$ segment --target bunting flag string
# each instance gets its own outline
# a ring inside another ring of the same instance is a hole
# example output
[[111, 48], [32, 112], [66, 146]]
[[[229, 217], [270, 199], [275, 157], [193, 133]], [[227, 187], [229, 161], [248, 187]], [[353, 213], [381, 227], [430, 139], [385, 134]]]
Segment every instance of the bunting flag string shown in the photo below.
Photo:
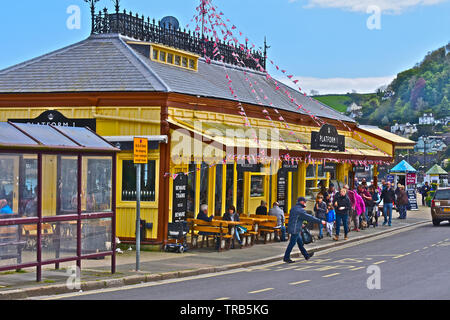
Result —
[[[315, 120], [320, 122], [320, 126], [327, 123], [325, 121], [315, 116], [312, 112], [296, 102], [296, 99], [291, 97], [288, 90], [285, 90], [284, 93], [287, 93], [292, 102], [296, 104], [298, 110], [303, 110]], [[267, 70], [264, 69], [254, 57], [250, 54], [250, 50], [247, 48], [247, 58], [253, 59], [257, 64], [257, 66], [261, 72], [265, 73], [267, 78], [273, 81], [277, 90], [281, 89], [277, 81], [271, 77]], [[352, 132], [353, 135], [357, 135], [362, 141], [366, 142], [369, 146], [378, 151], [383, 153], [385, 156], [389, 156], [387, 153], [380, 149], [369, 141], [367, 139], [365, 140], [355, 131], [348, 127], [341, 119], [336, 119]], [[217, 18], [216, 24], [225, 27], [227, 30], [227, 24], [223, 22], [221, 15], [216, 15], [212, 14]], [[311, 101], [317, 104], [321, 104], [318, 101], [310, 97], [299, 88], [300, 92]], [[207, 3], [211, 5], [211, 7], [209, 7], [213, 12], [217, 10], [217, 6], [213, 6], [211, 2], [207, 0]], [[298, 80], [292, 80], [293, 76], [289, 75], [288, 78], [296, 85], [298, 82]], [[280, 67], [274, 64], [273, 60], [269, 60], [270, 63], [275, 66], [277, 70], [281, 70]], [[234, 41], [240, 44], [240, 48], [244, 45], [239, 43], [238, 39], [234, 37]], [[285, 70], [280, 71], [284, 74], [288, 72]], [[260, 50], [257, 50], [258, 53], [263, 54]], [[243, 34], [240, 30], [239, 34]], [[324, 108], [322, 104], [321, 109]], [[248, 38], [245, 39], [248, 41]]]

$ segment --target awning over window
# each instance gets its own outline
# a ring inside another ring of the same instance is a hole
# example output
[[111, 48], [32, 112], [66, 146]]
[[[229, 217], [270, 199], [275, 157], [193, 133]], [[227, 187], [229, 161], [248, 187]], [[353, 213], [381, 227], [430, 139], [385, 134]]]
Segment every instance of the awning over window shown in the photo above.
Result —
[[361, 132], [373, 137], [387, 142], [392, 144], [396, 149], [414, 149], [416, 142], [402, 137], [385, 130], [378, 128], [380, 127], [373, 126], [361, 125], [357, 127]]

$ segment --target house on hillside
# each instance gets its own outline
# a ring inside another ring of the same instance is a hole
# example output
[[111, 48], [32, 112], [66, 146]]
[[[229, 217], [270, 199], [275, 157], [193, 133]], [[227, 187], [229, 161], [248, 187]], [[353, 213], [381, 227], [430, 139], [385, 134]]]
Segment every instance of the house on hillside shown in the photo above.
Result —
[[353, 117], [353, 119], [361, 117], [363, 114], [362, 110], [362, 106], [360, 106], [353, 102], [347, 109], [347, 112], [352, 119]]
[[399, 124], [397, 123], [393, 126], [391, 126], [391, 131], [392, 133], [404, 136], [408, 136], [418, 131], [416, 124], [410, 124], [409, 122], [405, 124]]
[[433, 125], [435, 121], [435, 119], [432, 113], [424, 113], [422, 117], [419, 117], [419, 125]]
[[444, 151], [447, 147], [447, 146], [444, 141], [444, 137], [439, 136], [435, 136], [427, 137], [424, 140], [424, 136], [420, 137], [417, 143], [414, 148], [414, 152], [424, 153], [424, 145], [426, 153], [435, 153]]

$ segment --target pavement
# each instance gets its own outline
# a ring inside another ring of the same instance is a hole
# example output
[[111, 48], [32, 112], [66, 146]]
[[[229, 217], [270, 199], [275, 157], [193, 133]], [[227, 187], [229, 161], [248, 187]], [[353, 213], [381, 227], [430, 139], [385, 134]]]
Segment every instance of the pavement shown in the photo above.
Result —
[[[232, 301], [297, 300], [341, 300], [345, 301], [368, 300], [450, 300], [450, 277], [448, 248], [450, 247], [450, 224], [446, 222], [437, 228], [428, 223], [406, 232], [400, 232], [384, 237], [379, 237], [376, 241], [366, 240], [341, 247], [318, 252], [309, 262], [301, 258], [292, 264], [286, 264], [280, 261], [263, 265], [180, 279], [174, 279], [136, 285], [39, 298], [45, 300], [93, 300], [114, 301], [143, 300], [156, 301], [161, 300], [170, 301], [173, 305], [168, 314], [169, 318], [177, 319], [177, 311], [181, 313], [181, 309], [187, 301], [192, 301], [192, 305], [196, 305], [196, 301], [231, 300], [231, 302], [212, 303], [211, 306], [218, 306], [213, 315], [219, 315], [231, 311], [224, 305], [233, 305]], [[280, 314], [271, 308], [270, 314]]]
[[[122, 254], [116, 254], [116, 274], [110, 274], [111, 263], [110, 256], [103, 260], [82, 260], [81, 288], [72, 289], [67, 284], [72, 279], [70, 269], [76, 262], [62, 263], [59, 270], [55, 270], [53, 266], [43, 267], [42, 282], [36, 283], [36, 277], [35, 268], [25, 269], [18, 273], [13, 271], [0, 273], [0, 300], [15, 299], [21, 299], [77, 292], [119, 287], [150, 282], [158, 282], [170, 279], [181, 278], [222, 272], [242, 268], [246, 268], [280, 261], [287, 246], [287, 242], [277, 242], [266, 244], [257, 244], [248, 248], [217, 252], [210, 248], [192, 250], [183, 254], [160, 252], [141, 252], [141, 267], [139, 272], [135, 272], [135, 251], [126, 251]], [[307, 251], [318, 252], [380, 236], [388, 235], [418, 227], [425, 224], [431, 224], [430, 208], [420, 207], [418, 211], [409, 211], [407, 220], [396, 220], [397, 214], [394, 210], [392, 227], [382, 226], [383, 218], [379, 218], [379, 227], [367, 229], [360, 232], [350, 232], [348, 241], [344, 241], [342, 235], [340, 241], [336, 242], [326, 237], [306, 246]], [[291, 256], [295, 260], [300, 254], [295, 247]], [[317, 231], [313, 231], [313, 235], [317, 235]]]

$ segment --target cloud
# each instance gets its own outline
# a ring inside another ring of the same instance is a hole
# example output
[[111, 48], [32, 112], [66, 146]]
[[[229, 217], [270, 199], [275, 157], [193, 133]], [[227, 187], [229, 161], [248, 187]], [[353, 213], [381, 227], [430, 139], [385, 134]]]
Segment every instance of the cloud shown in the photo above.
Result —
[[[303, 92], [310, 94], [312, 90], [318, 91], [321, 94], [345, 94], [354, 90], [359, 93], [372, 93], [382, 86], [388, 85], [394, 80], [396, 76], [375, 77], [359, 78], [325, 78], [303, 77], [298, 76], [293, 78], [292, 80], [299, 80], [298, 85], [302, 88]], [[286, 78], [278, 79], [289, 86], [293, 85], [291, 81]]]
[[[380, 8], [381, 12], [391, 14], [400, 14], [411, 7], [420, 6], [430, 6], [439, 4], [450, 0], [305, 0], [307, 3], [304, 8], [312, 8], [316, 7], [327, 8], [335, 8], [350, 11], [367, 13], [368, 7], [376, 6]], [[299, 0], [288, 0], [289, 3], [299, 2]]]

